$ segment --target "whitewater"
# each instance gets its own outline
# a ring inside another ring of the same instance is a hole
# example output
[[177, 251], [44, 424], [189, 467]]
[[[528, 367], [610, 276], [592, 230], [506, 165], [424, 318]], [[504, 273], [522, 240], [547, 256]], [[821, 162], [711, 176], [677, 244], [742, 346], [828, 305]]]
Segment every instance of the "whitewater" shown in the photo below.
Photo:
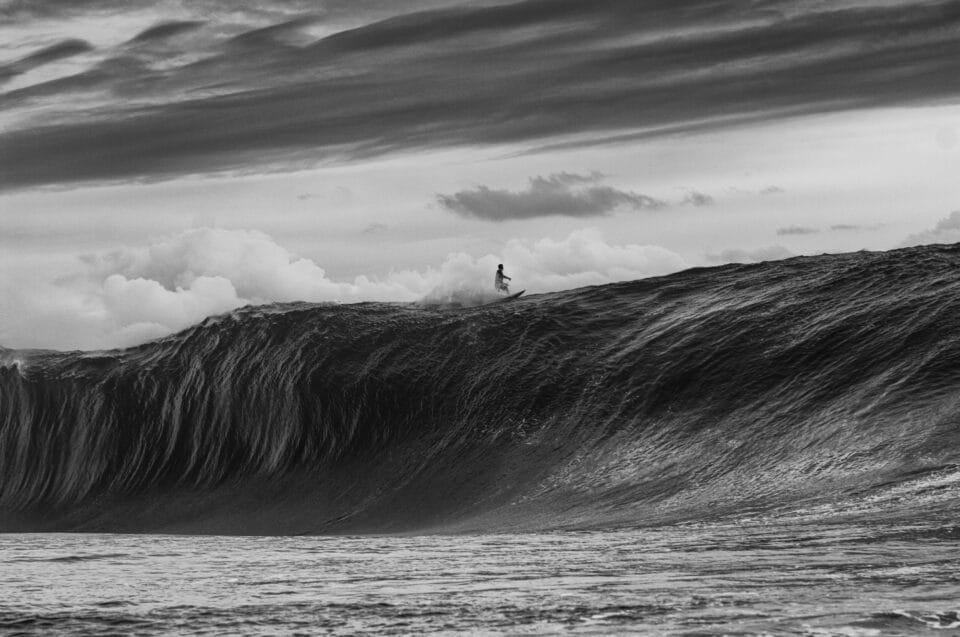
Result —
[[137, 348], [90, 352], [0, 349], [0, 551], [5, 576], [0, 586], [0, 629], [28, 634], [204, 631], [216, 634], [387, 632], [739, 634], [951, 634], [960, 631], [960, 577], [953, 566], [960, 533], [955, 514], [960, 494], [960, 246], [928, 246], [689, 270], [657, 278], [558, 292], [476, 307], [376, 303], [336, 306], [296, 303], [243, 308]]

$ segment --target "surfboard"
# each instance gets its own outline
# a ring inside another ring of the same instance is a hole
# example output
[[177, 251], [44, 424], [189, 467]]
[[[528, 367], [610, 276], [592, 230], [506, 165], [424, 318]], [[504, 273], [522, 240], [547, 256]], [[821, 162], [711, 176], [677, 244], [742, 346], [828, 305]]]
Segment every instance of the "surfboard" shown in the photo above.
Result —
[[517, 299], [518, 298], [522, 295], [524, 294], [525, 290], [521, 290], [521, 291], [502, 298], [501, 300], [499, 301], [504, 302]]

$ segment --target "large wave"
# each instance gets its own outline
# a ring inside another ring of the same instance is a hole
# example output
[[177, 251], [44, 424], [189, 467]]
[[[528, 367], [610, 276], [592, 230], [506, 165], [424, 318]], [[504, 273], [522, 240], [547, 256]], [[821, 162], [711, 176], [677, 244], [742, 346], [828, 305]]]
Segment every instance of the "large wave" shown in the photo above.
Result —
[[376, 303], [338, 306], [297, 303], [239, 309], [167, 338], [126, 350], [80, 352], [0, 350], [0, 528], [271, 533], [469, 529], [590, 528], [791, 510], [846, 510], [878, 500], [880, 492], [956, 498], [960, 477], [960, 247], [929, 246], [888, 252], [798, 258], [777, 262], [688, 270], [671, 276], [535, 296], [515, 302], [452, 310]]

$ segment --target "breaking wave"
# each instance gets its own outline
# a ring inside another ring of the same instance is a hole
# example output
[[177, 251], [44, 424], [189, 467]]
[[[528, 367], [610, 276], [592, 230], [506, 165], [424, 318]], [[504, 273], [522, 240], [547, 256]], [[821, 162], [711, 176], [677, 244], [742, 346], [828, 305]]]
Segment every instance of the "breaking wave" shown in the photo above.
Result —
[[179, 334], [131, 349], [95, 352], [0, 350], [0, 530], [92, 530], [242, 533], [302, 533], [466, 529], [603, 528], [789, 511], [793, 515], [921, 515], [916, 508], [960, 499], [960, 247], [929, 246], [882, 253], [859, 253], [690, 270], [668, 276], [461, 308], [368, 303], [340, 307], [300, 303], [244, 308], [206, 321]]

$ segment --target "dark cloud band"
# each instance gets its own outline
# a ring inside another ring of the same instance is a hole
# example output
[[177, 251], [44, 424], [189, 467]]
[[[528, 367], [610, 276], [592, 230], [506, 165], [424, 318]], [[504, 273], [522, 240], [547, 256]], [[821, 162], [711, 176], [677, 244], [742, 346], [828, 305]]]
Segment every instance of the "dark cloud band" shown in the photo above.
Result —
[[[934, 102], [960, 95], [960, 3], [953, 1], [876, 2], [845, 6], [771, 1], [693, 0], [686, 2], [619, 0], [528, 0], [505, 5], [447, 8], [408, 14], [341, 32], [306, 45], [289, 33], [314, 23], [305, 17], [209, 46], [202, 58], [178, 65], [171, 60], [124, 57], [124, 51], [80, 75], [0, 94], [0, 107], [21, 122], [43, 121], [44, 108], [58, 106], [57, 124], [12, 126], [0, 135], [0, 188], [11, 188], [80, 181], [164, 178], [197, 173], [301, 166], [324, 159], [458, 145], [543, 142], [574, 133], [604, 140], [639, 130], [686, 130], [793, 114]], [[151, 40], [189, 27], [170, 24], [138, 35]], [[74, 111], [62, 112], [75, 94], [87, 97]], [[153, 55], [173, 54], [162, 48]]]

